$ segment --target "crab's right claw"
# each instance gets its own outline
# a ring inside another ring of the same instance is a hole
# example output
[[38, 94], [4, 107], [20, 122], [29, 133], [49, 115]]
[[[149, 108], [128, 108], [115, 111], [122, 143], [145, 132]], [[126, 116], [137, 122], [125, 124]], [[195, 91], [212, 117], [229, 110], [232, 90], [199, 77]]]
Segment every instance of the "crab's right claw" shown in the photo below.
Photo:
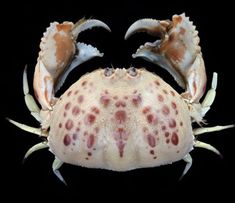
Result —
[[125, 40], [133, 34], [139, 32], [146, 32], [154, 36], [159, 36], [161, 40], [157, 40], [152, 43], [148, 42], [141, 46], [133, 56], [134, 57], [142, 57], [147, 60], [161, 66], [171, 73], [180, 86], [186, 90], [183, 95], [183, 97], [191, 102], [198, 102], [202, 96], [205, 90], [206, 76], [204, 64], [199, 44], [199, 40], [198, 33], [193, 25], [185, 15], [186, 14], [176, 15], [172, 16], [172, 21], [166, 20], [161, 21], [152, 19], [142, 19], [137, 21], [130, 26], [125, 36]]

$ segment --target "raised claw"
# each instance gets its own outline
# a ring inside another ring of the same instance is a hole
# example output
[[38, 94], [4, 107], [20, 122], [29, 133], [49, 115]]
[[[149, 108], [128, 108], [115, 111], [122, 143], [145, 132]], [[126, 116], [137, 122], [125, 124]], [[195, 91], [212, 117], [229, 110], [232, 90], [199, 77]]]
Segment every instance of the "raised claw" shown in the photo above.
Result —
[[[34, 91], [37, 98], [42, 107], [42, 109], [47, 110], [47, 109], [51, 110], [56, 100], [54, 97], [55, 91], [55, 86], [57, 90], [63, 83], [66, 77], [71, 70], [78, 65], [94, 57], [102, 55], [97, 49], [89, 45], [82, 46], [81, 43], [76, 45], [76, 40], [78, 36], [81, 32], [94, 27], [100, 27], [104, 28], [109, 31], [111, 30], [106, 24], [98, 20], [92, 19], [87, 20], [85, 19], [80, 19], [77, 23], [73, 24], [72, 22], [64, 22], [60, 24], [56, 22], [50, 24], [50, 26], [45, 32], [40, 44], [41, 51], [40, 51], [34, 75]], [[62, 76], [65, 72], [66, 76]]]
[[142, 57], [147, 60], [161, 66], [171, 73], [171, 74], [180, 86], [187, 90], [181, 95], [186, 99], [191, 102], [198, 102], [202, 96], [205, 90], [206, 82], [206, 75], [204, 63], [202, 56], [201, 49], [199, 45], [199, 40], [198, 33], [193, 25], [185, 15], [186, 14], [176, 15], [172, 16], [172, 21], [168, 20], [158, 21], [160, 20], [146, 19], [142, 19], [137, 21], [130, 26], [126, 33], [125, 38], [126, 39], [136, 32], [146, 32], [154, 36], [159, 36], [161, 40], [157, 40], [152, 43], [148, 42], [141, 46], [133, 56], [134, 57]]

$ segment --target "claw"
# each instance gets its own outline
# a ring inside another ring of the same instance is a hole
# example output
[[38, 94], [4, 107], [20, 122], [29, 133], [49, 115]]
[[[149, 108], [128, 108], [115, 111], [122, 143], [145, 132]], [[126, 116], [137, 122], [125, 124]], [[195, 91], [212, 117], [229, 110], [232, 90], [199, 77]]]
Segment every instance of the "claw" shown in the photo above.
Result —
[[159, 21], [160, 20], [146, 19], [138, 20], [130, 26], [125, 36], [125, 40], [126, 39], [133, 34], [137, 32], [146, 32], [154, 36], [159, 36], [161, 40], [158, 40], [152, 43], [147, 42], [144, 46], [142, 45], [132, 57], [142, 57], [147, 60], [154, 63], [159, 65], [169, 71], [174, 78], [177, 82], [182, 88], [186, 89], [186, 92], [182, 94], [183, 97], [191, 102], [198, 102], [202, 96], [205, 90], [206, 78], [204, 63], [201, 52], [201, 49], [199, 45], [199, 40], [198, 33], [195, 29], [195, 26], [190, 22], [188, 17], [185, 17], [185, 13], [180, 15], [174, 15], [171, 21], [167, 20]]
[[[43, 110], [51, 110], [56, 100], [54, 97], [55, 92], [63, 83], [66, 77], [71, 70], [76, 66], [94, 57], [98, 56], [102, 56], [98, 50], [89, 45], [85, 45], [81, 46], [82, 43], [78, 43], [76, 46], [76, 40], [78, 36], [81, 32], [94, 27], [100, 27], [104, 28], [109, 31], [111, 30], [106, 24], [98, 20], [92, 19], [88, 20], [82, 19], [74, 24], [70, 22], [64, 22], [60, 24], [56, 22], [50, 24], [50, 26], [45, 32], [40, 44], [41, 51], [40, 51], [37, 64], [35, 69], [34, 78], [34, 91], [38, 101], [41, 105]], [[65, 72], [66, 76], [62, 76]]]
[[106, 24], [101, 21], [95, 19], [91, 19], [87, 20], [83, 18], [84, 19], [79, 20], [74, 26], [72, 30], [72, 34], [75, 39], [77, 39], [77, 36], [82, 32], [86, 30], [90, 29], [94, 27], [101, 27], [105, 29], [110, 32], [111, 32], [111, 30]]
[[101, 53], [94, 47], [90, 45], [87, 45], [83, 43], [77, 43], [77, 48], [79, 51], [79, 53], [78, 54], [74, 56], [74, 58], [72, 62], [69, 66], [61, 76], [61, 78], [59, 79], [57, 84], [55, 88], [55, 92], [57, 92], [63, 84], [69, 73], [75, 68], [79, 65], [88, 60], [94, 57], [102, 57], [103, 55], [103, 53]]

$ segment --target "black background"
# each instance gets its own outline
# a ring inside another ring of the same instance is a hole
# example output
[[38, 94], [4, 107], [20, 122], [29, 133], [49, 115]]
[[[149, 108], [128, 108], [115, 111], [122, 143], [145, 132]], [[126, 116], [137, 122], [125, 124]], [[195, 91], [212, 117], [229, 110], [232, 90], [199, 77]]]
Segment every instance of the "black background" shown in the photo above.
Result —
[[[126, 31], [133, 22], [142, 18], [170, 19], [173, 14], [186, 13], [197, 27], [201, 41], [201, 45], [208, 77], [208, 88], [214, 71], [218, 72], [218, 86], [216, 99], [211, 109], [205, 118], [211, 126], [219, 124], [223, 125], [235, 123], [234, 92], [234, 52], [229, 49], [234, 47], [234, 17], [231, 11], [232, 5], [224, 1], [219, 3], [212, 2], [186, 1], [163, 2], [145, 0], [139, 3], [128, 1], [101, 2], [57, 1], [58, 3], [38, 2], [25, 3], [21, 1], [20, 5], [9, 5], [1, 9], [6, 11], [2, 18], [2, 45], [3, 52], [1, 72], [1, 112], [2, 118], [9, 117], [20, 122], [33, 126], [40, 126], [29, 113], [24, 103], [22, 88], [22, 74], [25, 64], [28, 64], [28, 73], [30, 86], [32, 86], [33, 72], [39, 50], [40, 38], [50, 22], [56, 21], [61, 22], [66, 20], [75, 22], [82, 17], [92, 17], [103, 21], [111, 27], [112, 33], [99, 29], [93, 29], [83, 33], [79, 37], [79, 41], [92, 44], [105, 54], [103, 58], [97, 58], [82, 65], [71, 73], [60, 93], [64, 91], [82, 75], [97, 68], [110, 66], [119, 67], [128, 67], [132, 65], [138, 67], [145, 66], [149, 70], [154, 71], [180, 91], [172, 77], [165, 71], [160, 68], [142, 60], [132, 59], [131, 54], [135, 52], [139, 45], [147, 41], [155, 41], [153, 37], [141, 33], [132, 37], [127, 42], [123, 39]], [[3, 119], [1, 123], [1, 155], [2, 183], [7, 198], [17, 197], [18, 200], [34, 200], [54, 198], [54, 200], [75, 200], [80, 203], [84, 197], [86, 201], [94, 200], [99, 201], [126, 201], [127, 196], [133, 199], [143, 197], [145, 202], [150, 201], [158, 202], [159, 198], [187, 200], [185, 196], [189, 194], [192, 199], [200, 199], [206, 195], [211, 198], [220, 198], [224, 200], [233, 196], [232, 190], [234, 186], [234, 129], [202, 135], [199, 139], [211, 144], [220, 150], [224, 157], [223, 159], [208, 151], [201, 149], [196, 149], [191, 153], [194, 162], [192, 168], [182, 181], [178, 180], [186, 163], [182, 161], [169, 165], [155, 168], [134, 170], [129, 172], [120, 173], [102, 170], [82, 168], [65, 164], [60, 170], [68, 184], [67, 188], [54, 176], [51, 167], [53, 160], [53, 155], [46, 150], [39, 151], [34, 154], [22, 165], [22, 159], [26, 151], [33, 145], [41, 141], [38, 137], [16, 128]]]

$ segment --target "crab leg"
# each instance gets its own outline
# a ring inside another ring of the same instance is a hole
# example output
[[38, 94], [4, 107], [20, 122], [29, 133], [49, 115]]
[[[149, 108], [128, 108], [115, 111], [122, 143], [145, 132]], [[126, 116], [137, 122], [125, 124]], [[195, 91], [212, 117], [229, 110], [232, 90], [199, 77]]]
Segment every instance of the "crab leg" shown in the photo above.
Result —
[[184, 170], [180, 178], [180, 180], [185, 176], [183, 175], [187, 175], [186, 174], [191, 167], [192, 166], [192, 162], [193, 162], [192, 158], [190, 154], [187, 154], [183, 159], [186, 163], [185, 169]]
[[25, 131], [38, 135], [43, 137], [47, 137], [48, 135], [48, 133], [47, 132], [42, 130], [41, 128], [37, 128], [26, 125], [15, 121], [11, 119], [7, 118], [8, 121], [19, 128]]
[[197, 147], [206, 149], [211, 151], [215, 153], [221, 157], [222, 159], [222, 154], [214, 147], [211, 145], [200, 141], [196, 141], [194, 145], [194, 147]]
[[211, 132], [220, 131], [226, 129], [235, 127], [235, 124], [231, 124], [233, 125], [220, 126], [208, 127], [197, 128], [193, 130], [193, 134], [196, 135], [198, 135]]
[[24, 160], [26, 160], [30, 155], [36, 151], [46, 148], [50, 147], [46, 144], [48, 143], [44, 141], [44, 142], [39, 143], [31, 147], [26, 153], [24, 157]]
[[23, 88], [24, 96], [26, 97], [24, 97], [26, 105], [29, 110], [31, 114], [37, 121], [41, 122], [41, 118], [39, 114], [40, 114], [40, 110], [33, 97], [29, 94], [29, 90], [27, 76], [27, 67], [26, 65], [23, 73]]
[[210, 107], [214, 101], [216, 94], [216, 90], [217, 86], [218, 76], [216, 72], [214, 72], [213, 75], [211, 86], [211, 88], [207, 93], [202, 103], [201, 104], [202, 108], [201, 110], [202, 116], [203, 118], [208, 111], [209, 111]]
[[62, 181], [66, 186], [67, 184], [61, 174], [59, 170], [60, 166], [61, 167], [63, 163], [64, 162], [60, 161], [56, 156], [52, 165], [52, 168], [54, 173], [60, 181]]
[[154, 36], [159, 36], [161, 40], [157, 40], [152, 43], [148, 42], [141, 46], [133, 56], [134, 58], [141, 57], [164, 68], [165, 69], [170, 72], [179, 85], [186, 90], [182, 95], [186, 99], [192, 103], [198, 103], [203, 94], [205, 90], [206, 80], [206, 76], [204, 62], [202, 57], [201, 50], [199, 45], [199, 40], [198, 33], [193, 25], [185, 15], [184, 13], [180, 15], [175, 15], [172, 17], [172, 21], [166, 20], [161, 21], [152, 19], [142, 19], [137, 21], [130, 26], [125, 36], [125, 40], [126, 39], [133, 34], [137, 32], [146, 32]]

